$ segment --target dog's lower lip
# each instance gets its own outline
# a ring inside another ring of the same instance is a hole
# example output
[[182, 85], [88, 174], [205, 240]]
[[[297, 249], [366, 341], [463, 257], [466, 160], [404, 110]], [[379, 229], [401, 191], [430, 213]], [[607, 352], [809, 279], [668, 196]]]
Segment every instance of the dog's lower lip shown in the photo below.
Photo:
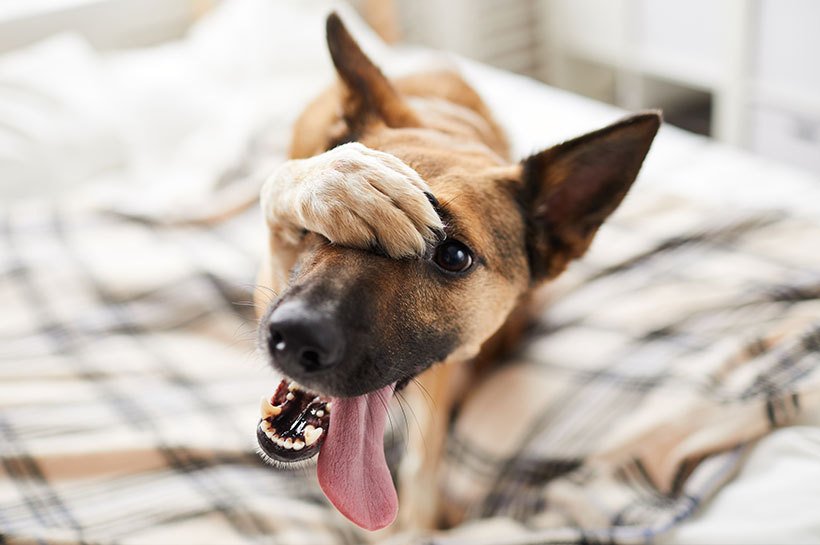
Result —
[[330, 424], [331, 404], [320, 396], [305, 389], [295, 382], [285, 379], [280, 382], [274, 395], [269, 398], [263, 398], [260, 405], [261, 418], [257, 428], [257, 441], [264, 454], [279, 462], [293, 462], [310, 458], [318, 453]]

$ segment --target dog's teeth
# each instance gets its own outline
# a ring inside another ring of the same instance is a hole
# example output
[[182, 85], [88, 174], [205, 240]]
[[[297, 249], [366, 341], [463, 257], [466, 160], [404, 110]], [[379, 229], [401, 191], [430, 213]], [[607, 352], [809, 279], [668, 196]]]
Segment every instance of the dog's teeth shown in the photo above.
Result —
[[298, 439], [293, 442], [293, 450], [298, 451], [304, 448], [305, 446], [305, 442], [299, 439]]
[[292, 438], [287, 438], [284, 442], [284, 447], [287, 449], [292, 449], [293, 445], [293, 441]]
[[310, 447], [313, 444], [319, 439], [323, 432], [323, 428], [307, 429], [310, 428], [314, 428], [311, 426], [306, 426], [304, 430], [305, 444]]
[[281, 407], [277, 407], [272, 405], [268, 398], [262, 397], [260, 404], [260, 410], [262, 418], [266, 418], [278, 416], [282, 411]]
[[269, 440], [274, 441], [275, 435], [275, 431], [273, 430], [265, 430], [265, 433]]
[[325, 410], [329, 413], [331, 412], [331, 402], [327, 402], [325, 406]]
[[298, 390], [296, 389], [301, 389], [301, 387], [297, 382], [293, 381], [291, 381], [288, 386], [288, 390], [291, 391]]
[[318, 410], [316, 413], [316, 416], [320, 418], [324, 416], [325, 414], [326, 413], [322, 410]]
[[286, 396], [286, 399], [290, 401], [294, 399], [295, 397], [293, 393], [289, 392]]
[[265, 432], [272, 431], [272, 426], [270, 422], [266, 420], [262, 420], [260, 424], [260, 428]]

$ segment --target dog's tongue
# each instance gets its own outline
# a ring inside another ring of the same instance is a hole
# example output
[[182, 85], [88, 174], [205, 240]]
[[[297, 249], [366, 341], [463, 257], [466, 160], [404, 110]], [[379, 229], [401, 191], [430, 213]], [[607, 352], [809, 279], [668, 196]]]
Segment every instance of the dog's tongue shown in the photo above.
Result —
[[317, 471], [320, 485], [326, 496], [342, 514], [361, 527], [370, 530], [380, 529], [392, 523], [398, 512], [398, 499], [385, 458], [383, 443], [388, 404], [391, 398], [395, 385], [393, 384], [371, 393], [353, 398], [332, 398], [332, 414], [328, 434], [320, 450]]

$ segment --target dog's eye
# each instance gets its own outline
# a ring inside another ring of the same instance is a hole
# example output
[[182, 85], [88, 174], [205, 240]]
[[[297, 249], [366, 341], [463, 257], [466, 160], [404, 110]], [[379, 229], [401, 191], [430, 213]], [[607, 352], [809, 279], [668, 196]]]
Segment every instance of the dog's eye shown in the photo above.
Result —
[[456, 240], [448, 239], [437, 246], [433, 258], [434, 263], [442, 269], [449, 272], [463, 272], [470, 268], [473, 262], [473, 257], [468, 247], [462, 243]]

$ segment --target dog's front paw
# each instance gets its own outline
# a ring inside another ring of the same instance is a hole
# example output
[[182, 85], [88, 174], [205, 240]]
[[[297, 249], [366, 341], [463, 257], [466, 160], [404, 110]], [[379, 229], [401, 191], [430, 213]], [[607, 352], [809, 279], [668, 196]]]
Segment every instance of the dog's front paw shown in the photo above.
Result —
[[424, 255], [428, 245], [443, 235], [443, 224], [433, 206], [429, 187], [412, 168], [390, 154], [368, 148], [358, 143], [349, 143], [309, 159], [288, 161], [269, 177], [262, 191], [262, 205], [270, 228], [295, 236], [301, 229], [321, 234], [333, 243], [365, 249], [378, 245], [392, 258]]

